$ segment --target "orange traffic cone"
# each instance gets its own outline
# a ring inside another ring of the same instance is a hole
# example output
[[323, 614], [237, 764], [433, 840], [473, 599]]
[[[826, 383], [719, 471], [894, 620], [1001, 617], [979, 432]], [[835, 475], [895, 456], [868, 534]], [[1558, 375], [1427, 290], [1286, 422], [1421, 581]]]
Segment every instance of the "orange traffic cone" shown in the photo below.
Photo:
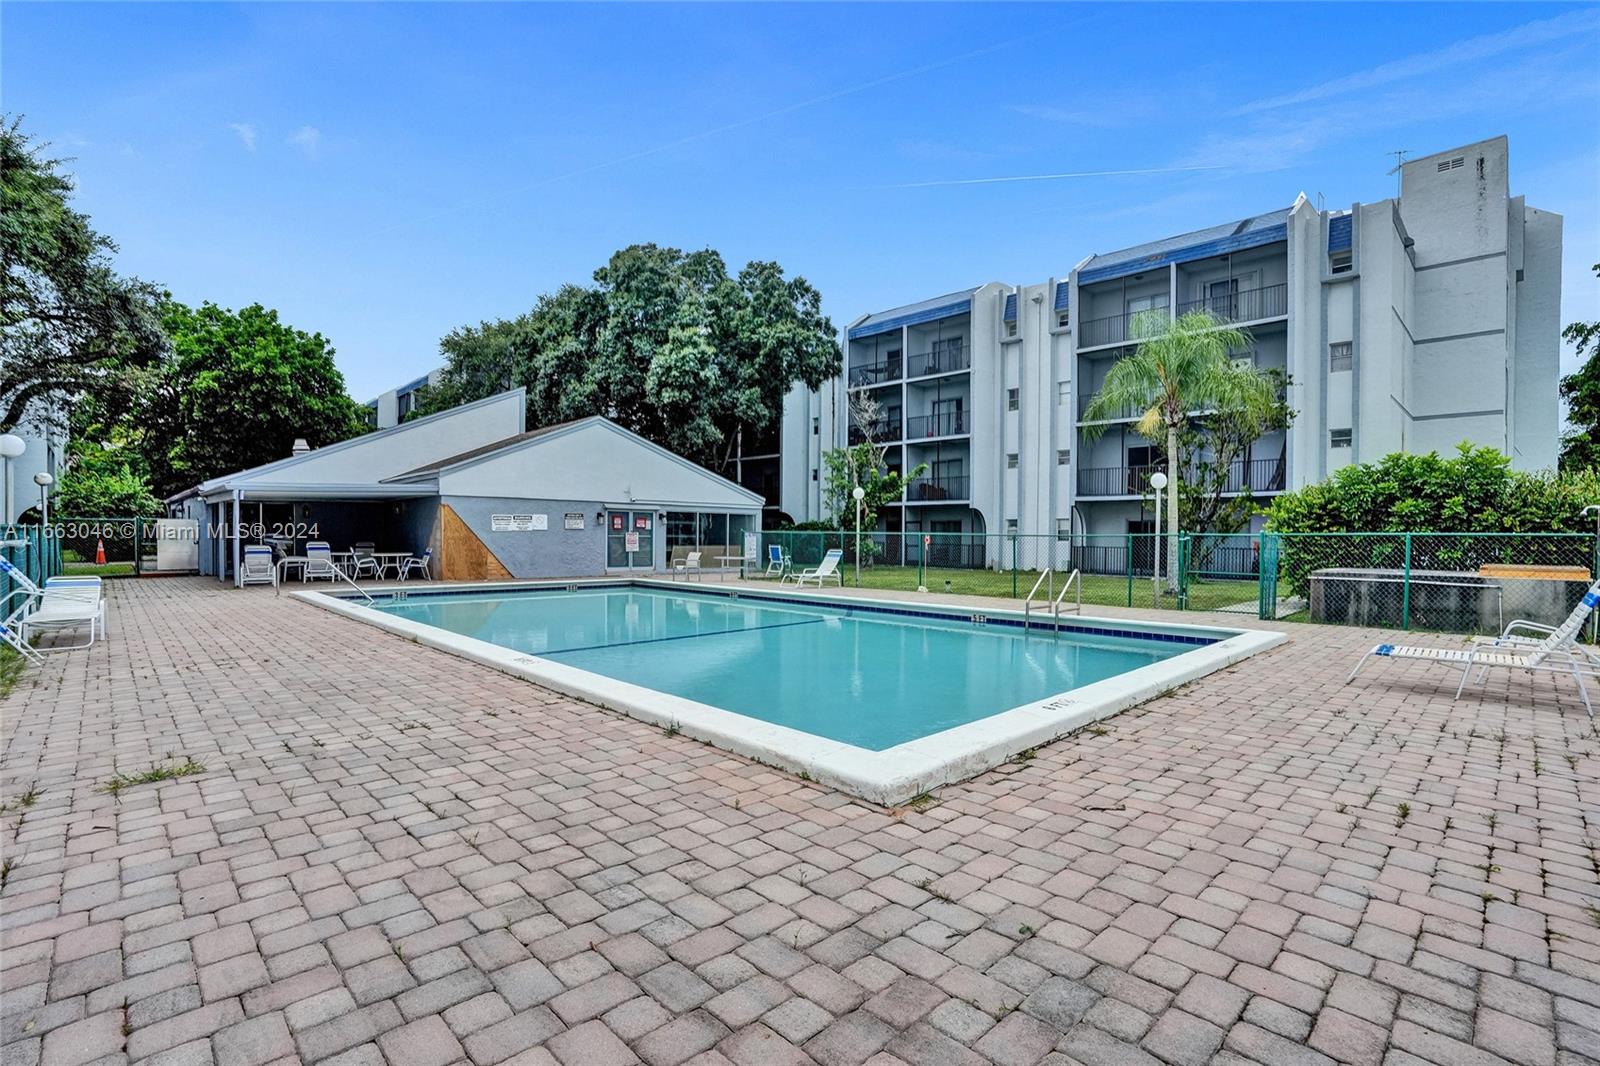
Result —
[[97, 546], [95, 560], [96, 565], [106, 565], [106, 559], [103, 538], [97, 538]]

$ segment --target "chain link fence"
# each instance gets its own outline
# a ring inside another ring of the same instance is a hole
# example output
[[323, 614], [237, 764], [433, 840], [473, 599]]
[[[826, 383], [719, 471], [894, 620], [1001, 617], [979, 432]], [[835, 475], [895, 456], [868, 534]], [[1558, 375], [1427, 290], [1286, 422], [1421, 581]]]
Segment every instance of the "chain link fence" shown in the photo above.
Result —
[[[41, 586], [46, 579], [62, 572], [59, 546], [53, 538], [42, 535], [41, 526], [9, 525], [0, 527], [0, 554], [30, 581]], [[11, 595], [22, 587], [8, 572], [0, 570], [0, 618], [8, 615], [20, 605], [21, 599]]]
[[1467, 633], [1499, 633], [1509, 621], [1520, 619], [1550, 625], [1560, 624], [1578, 603], [1597, 572], [1597, 537], [1582, 533], [1521, 534], [1503, 533], [1438, 534], [1408, 533], [1291, 534], [1263, 534], [1262, 616], [1323, 623]]
[[157, 544], [156, 518], [113, 516], [59, 518], [52, 516], [48, 531], [60, 554], [63, 573], [107, 577], [134, 576], [154, 567]]
[[864, 588], [1023, 599], [1047, 569], [1055, 575], [1045, 581], [1058, 592], [1069, 573], [1078, 571], [1084, 606], [1115, 606], [1232, 613], [1273, 620], [1473, 633], [1498, 632], [1514, 618], [1556, 625], [1573, 609], [1600, 568], [1596, 537], [1591, 534], [1430, 533], [1080, 534], [1065, 536], [873, 531], [859, 535], [849, 531], [763, 531], [762, 567], [776, 546], [791, 571], [817, 566], [829, 549], [843, 551], [840, 573], [844, 584]]

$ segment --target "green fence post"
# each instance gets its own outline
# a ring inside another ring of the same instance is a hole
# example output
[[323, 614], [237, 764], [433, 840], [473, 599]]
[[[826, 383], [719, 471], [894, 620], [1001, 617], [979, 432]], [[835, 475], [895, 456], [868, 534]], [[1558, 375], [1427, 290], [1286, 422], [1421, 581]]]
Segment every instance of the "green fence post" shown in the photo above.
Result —
[[1407, 631], [1410, 627], [1411, 574], [1412, 554], [1412, 534], [1408, 531], [1404, 536], [1404, 570], [1402, 604], [1402, 628]]
[[1178, 544], [1178, 586], [1177, 609], [1182, 610], [1188, 609], [1191, 538], [1188, 534], [1180, 534]]
[[1133, 559], [1134, 535], [1130, 533], [1126, 535], [1125, 565], [1127, 589], [1125, 606], [1131, 608], [1133, 604]]

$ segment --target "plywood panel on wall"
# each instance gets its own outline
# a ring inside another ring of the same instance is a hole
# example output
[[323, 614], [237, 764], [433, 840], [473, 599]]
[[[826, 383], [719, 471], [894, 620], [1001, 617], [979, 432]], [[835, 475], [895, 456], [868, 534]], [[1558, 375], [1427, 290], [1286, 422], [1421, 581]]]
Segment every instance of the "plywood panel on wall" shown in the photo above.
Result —
[[446, 580], [475, 580], [510, 579], [513, 575], [448, 504], [440, 504], [441, 533], [441, 577]]

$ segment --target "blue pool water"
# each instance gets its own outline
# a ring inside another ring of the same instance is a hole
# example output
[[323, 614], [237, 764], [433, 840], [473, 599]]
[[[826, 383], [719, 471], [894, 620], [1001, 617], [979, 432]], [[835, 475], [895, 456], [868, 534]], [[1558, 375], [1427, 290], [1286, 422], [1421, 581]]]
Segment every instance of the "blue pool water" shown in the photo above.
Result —
[[1195, 644], [1133, 637], [1044, 632], [866, 610], [636, 587], [414, 597], [376, 606], [382, 612], [609, 677], [867, 749], [880, 750], [1163, 660], [1194, 648]]

